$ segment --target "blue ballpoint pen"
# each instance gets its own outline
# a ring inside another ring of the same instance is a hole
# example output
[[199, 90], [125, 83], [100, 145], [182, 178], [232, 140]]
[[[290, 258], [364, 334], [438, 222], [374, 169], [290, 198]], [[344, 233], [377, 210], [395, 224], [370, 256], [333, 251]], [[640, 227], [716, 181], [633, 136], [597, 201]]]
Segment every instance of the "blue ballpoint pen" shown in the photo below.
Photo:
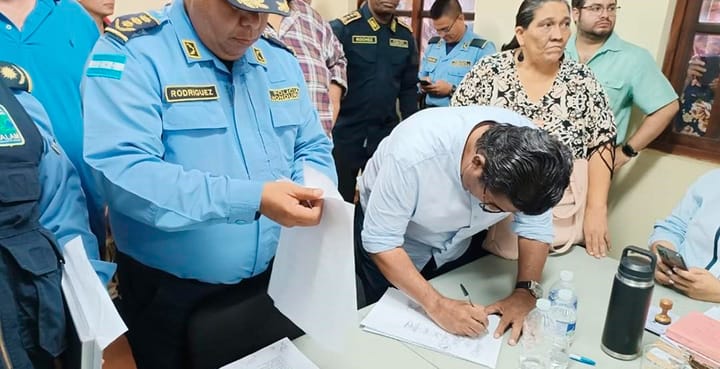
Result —
[[596, 362], [593, 360], [583, 356], [574, 354], [569, 354], [569, 358], [573, 360], [587, 365], [594, 366], [596, 365]]

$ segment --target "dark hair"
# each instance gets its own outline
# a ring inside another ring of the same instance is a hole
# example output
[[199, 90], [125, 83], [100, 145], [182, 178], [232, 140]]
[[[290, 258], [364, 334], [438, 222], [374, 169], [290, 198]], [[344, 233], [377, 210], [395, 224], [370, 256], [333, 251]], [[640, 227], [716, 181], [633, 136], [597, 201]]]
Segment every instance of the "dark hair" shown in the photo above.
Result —
[[503, 124], [494, 124], [476, 142], [476, 153], [486, 157], [482, 176], [478, 180], [482, 181], [488, 190], [495, 194], [507, 196], [513, 205], [520, 211], [529, 215], [539, 215], [558, 204], [569, 184], [573, 163], [572, 154], [569, 148], [543, 130], [529, 127], [520, 127]]
[[[566, 0], [523, 0], [516, 15], [515, 27], [522, 27], [523, 29], [527, 29], [529, 25], [534, 19], [536, 10], [546, 3], [551, 2], [564, 2], [568, 7], [568, 12], [571, 9]], [[501, 51], [516, 49], [520, 47], [517, 37], [514, 36], [510, 42], [501, 47]]]
[[462, 11], [461, 5], [458, 0], [436, 0], [431, 7], [430, 11], [430, 15], [431, 19], [436, 20], [440, 18], [445, 15], [455, 16], [459, 15]]
[[571, 2], [572, 8], [582, 8], [585, 4], [586, 0], [572, 0]]

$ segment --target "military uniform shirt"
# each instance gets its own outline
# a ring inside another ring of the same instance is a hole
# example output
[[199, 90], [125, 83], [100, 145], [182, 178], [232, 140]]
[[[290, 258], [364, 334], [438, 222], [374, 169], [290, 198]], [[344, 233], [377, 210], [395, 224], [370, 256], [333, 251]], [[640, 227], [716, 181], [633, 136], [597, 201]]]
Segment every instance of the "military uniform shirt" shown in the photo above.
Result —
[[[418, 77], [422, 79], [429, 77], [432, 82], [442, 80], [457, 87], [465, 76], [476, 62], [484, 56], [492, 54], [496, 52], [496, 48], [492, 42], [482, 39], [467, 28], [462, 38], [449, 53], [446, 49], [447, 44], [441, 37], [435, 37], [431, 38], [425, 52], [421, 65]], [[450, 102], [450, 96], [439, 96], [427, 94], [425, 101], [428, 106], [449, 106]]]
[[264, 216], [255, 221], [264, 183], [286, 178], [302, 184], [302, 162], [316, 167], [331, 178], [337, 178], [330, 153], [332, 145], [324, 133], [315, 110], [311, 104], [300, 67], [290, 52], [264, 38], [257, 41], [230, 69], [204, 46], [195, 32], [181, 0], [177, 0], [161, 11], [128, 16], [114, 22], [111, 29], [98, 42], [89, 61], [84, 87], [86, 161], [96, 173], [109, 204], [111, 224], [119, 250], [146, 265], [178, 276], [210, 283], [234, 283], [265, 271], [276, 250], [280, 226]]
[[348, 83], [347, 94], [342, 103], [333, 133], [333, 139], [338, 149], [343, 149], [348, 156], [367, 159], [372, 153], [379, 143], [399, 122], [396, 110], [396, 101], [399, 100], [399, 107], [403, 120], [417, 111], [417, 89], [416, 84], [418, 68], [417, 49], [411, 30], [394, 18], [388, 25], [381, 25], [372, 15], [366, 3], [359, 10], [332, 21], [331, 25], [335, 34], [342, 44], [348, 61], [347, 69]]

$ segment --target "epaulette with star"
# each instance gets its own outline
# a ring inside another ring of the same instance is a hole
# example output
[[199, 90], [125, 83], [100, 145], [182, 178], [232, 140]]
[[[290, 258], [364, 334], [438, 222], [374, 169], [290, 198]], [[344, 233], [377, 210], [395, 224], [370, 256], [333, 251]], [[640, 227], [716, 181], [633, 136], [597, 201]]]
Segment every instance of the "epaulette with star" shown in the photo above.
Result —
[[400, 19], [396, 17], [397, 23], [402, 26], [409, 30], [412, 34], [413, 31], [410, 25], [409, 25]]
[[362, 15], [358, 10], [351, 12], [339, 18], [339, 20], [342, 24], [346, 25], [352, 22], [362, 18]]
[[131, 38], [148, 33], [149, 30], [160, 25], [160, 21], [147, 12], [140, 13], [137, 13], [119, 16], [105, 28], [105, 32], [113, 36], [122, 42], [125, 43]]
[[264, 39], [275, 46], [279, 47], [289, 52], [295, 57], [295, 53], [293, 49], [288, 46], [282, 41], [274, 36], [270, 31], [267, 30], [263, 32], [262, 37]]
[[22, 68], [12, 63], [0, 61], [0, 76], [7, 87], [17, 90], [22, 90], [30, 93], [32, 89], [32, 81], [29, 74]]

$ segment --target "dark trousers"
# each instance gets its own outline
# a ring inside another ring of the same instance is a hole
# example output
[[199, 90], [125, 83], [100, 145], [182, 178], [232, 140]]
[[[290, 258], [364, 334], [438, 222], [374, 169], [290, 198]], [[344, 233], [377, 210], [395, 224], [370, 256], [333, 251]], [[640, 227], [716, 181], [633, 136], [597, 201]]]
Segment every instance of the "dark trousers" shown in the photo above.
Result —
[[345, 154], [338, 152], [338, 149], [333, 149], [333, 157], [335, 162], [338, 179], [338, 190], [345, 201], [352, 203], [354, 202], [358, 172], [365, 167], [367, 160], [361, 160], [348, 158]]
[[279, 312], [266, 292], [271, 270], [233, 285], [210, 284], [194, 280], [182, 279], [165, 272], [143, 265], [125, 254], [118, 253], [117, 258], [118, 263], [119, 287], [121, 297], [120, 310], [129, 330], [127, 335], [138, 369], [149, 369], [216, 368], [242, 357], [284, 337], [295, 338], [304, 333]]
[[[384, 276], [362, 245], [361, 233], [364, 219], [364, 214], [362, 210], [362, 206], [358, 204], [355, 211], [354, 236], [354, 241], [356, 273], [361, 282], [364, 289], [365, 301], [366, 305], [372, 304], [378, 301], [389, 287], [394, 287]], [[446, 263], [438, 268], [433, 258], [428, 262], [420, 272], [423, 277], [428, 280], [464, 265], [490, 253], [481, 247], [487, 233], [487, 231], [482, 231], [472, 237], [471, 243], [466, 252], [456, 259]]]

